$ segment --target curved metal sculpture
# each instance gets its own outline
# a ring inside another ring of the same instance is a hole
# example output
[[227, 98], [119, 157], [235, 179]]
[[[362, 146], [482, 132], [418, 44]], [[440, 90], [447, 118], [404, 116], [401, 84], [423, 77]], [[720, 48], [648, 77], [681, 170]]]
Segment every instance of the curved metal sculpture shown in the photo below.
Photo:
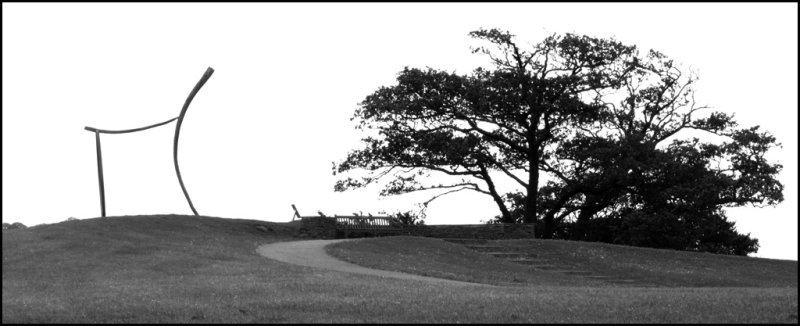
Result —
[[215, 70], [209, 66], [206, 71], [190, 93], [185, 102], [179, 116], [160, 123], [154, 124], [149, 126], [132, 129], [122, 130], [105, 130], [86, 126], [84, 129], [95, 133], [97, 153], [98, 173], [100, 193], [101, 211], [102, 217], [106, 217], [105, 210], [104, 187], [102, 164], [102, 158], [100, 142], [100, 133], [113, 134], [120, 134], [141, 131], [164, 125], [173, 121], [177, 120], [173, 144], [173, 159], [175, 168], [179, 183], [192, 211], [195, 215], [199, 215], [192, 202], [186, 189], [180, 173], [177, 156], [179, 135], [181, 126], [187, 110], [191, 102], [197, 93], [212, 75]]

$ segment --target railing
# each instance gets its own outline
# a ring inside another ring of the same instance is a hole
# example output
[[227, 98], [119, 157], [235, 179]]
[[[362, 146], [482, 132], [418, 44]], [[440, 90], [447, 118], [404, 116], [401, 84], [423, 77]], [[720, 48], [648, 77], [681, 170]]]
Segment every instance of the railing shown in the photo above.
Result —
[[376, 234], [385, 233], [396, 234], [401, 233], [402, 229], [400, 222], [395, 219], [390, 217], [378, 216], [367, 217], [363, 216], [341, 216], [337, 215], [333, 217], [334, 218], [337, 231], [342, 231], [345, 238], [347, 238], [350, 232], [357, 231], [366, 232]]
[[387, 216], [373, 216], [369, 217], [361, 216], [343, 216], [335, 215], [334, 218], [336, 222], [337, 228], [352, 230], [373, 230], [400, 229], [399, 222], [392, 218]]
[[343, 231], [345, 238], [352, 231], [362, 231], [375, 234], [382, 233], [388, 233], [397, 234], [403, 231], [402, 222], [396, 218], [388, 216], [377, 216], [343, 215], [325, 216], [322, 212], [318, 212], [319, 216], [301, 216], [295, 205], [291, 204], [292, 208], [294, 212], [292, 220], [310, 218], [323, 218], [333, 220], [336, 231]]

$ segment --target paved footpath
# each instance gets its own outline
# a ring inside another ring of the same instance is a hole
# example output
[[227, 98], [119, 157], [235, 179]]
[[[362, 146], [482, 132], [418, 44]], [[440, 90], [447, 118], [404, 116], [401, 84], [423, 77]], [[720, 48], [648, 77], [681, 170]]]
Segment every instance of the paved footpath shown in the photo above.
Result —
[[446, 284], [465, 286], [486, 286], [493, 287], [493, 285], [478, 283], [472, 283], [424, 276], [391, 271], [368, 268], [343, 261], [327, 254], [324, 247], [330, 244], [345, 241], [354, 241], [359, 239], [337, 239], [335, 240], [319, 240], [293, 241], [272, 243], [260, 246], [255, 250], [262, 256], [279, 261], [304, 266], [332, 270], [343, 272], [362, 274], [384, 277], [423, 281]]

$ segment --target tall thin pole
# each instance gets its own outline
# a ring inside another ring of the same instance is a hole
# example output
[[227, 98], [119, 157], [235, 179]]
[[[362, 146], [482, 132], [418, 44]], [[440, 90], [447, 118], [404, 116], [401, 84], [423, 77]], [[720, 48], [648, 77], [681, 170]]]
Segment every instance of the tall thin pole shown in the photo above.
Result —
[[96, 141], [97, 161], [98, 171], [99, 185], [101, 208], [101, 216], [104, 217], [106, 216], [105, 204], [104, 195], [104, 184], [102, 162], [101, 146], [100, 139], [100, 135], [98, 131], [95, 131]]

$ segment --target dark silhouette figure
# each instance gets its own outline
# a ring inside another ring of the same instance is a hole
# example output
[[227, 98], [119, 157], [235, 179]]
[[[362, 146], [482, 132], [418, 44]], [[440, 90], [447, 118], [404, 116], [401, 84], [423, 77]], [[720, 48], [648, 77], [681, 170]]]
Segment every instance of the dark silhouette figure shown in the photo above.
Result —
[[190, 104], [197, 93], [214, 72], [214, 68], [208, 67], [206, 71], [190, 93], [185, 102], [179, 116], [157, 124], [133, 129], [123, 130], [104, 130], [87, 126], [84, 129], [95, 133], [97, 156], [101, 208], [102, 217], [106, 216], [105, 210], [104, 189], [101, 148], [100, 141], [100, 133], [115, 134], [120, 134], [141, 131], [164, 125], [173, 121], [177, 120], [173, 145], [173, 154], [174, 164], [179, 183], [192, 211], [195, 215], [199, 215], [192, 202], [186, 189], [180, 173], [177, 155], [179, 134], [183, 119]]

